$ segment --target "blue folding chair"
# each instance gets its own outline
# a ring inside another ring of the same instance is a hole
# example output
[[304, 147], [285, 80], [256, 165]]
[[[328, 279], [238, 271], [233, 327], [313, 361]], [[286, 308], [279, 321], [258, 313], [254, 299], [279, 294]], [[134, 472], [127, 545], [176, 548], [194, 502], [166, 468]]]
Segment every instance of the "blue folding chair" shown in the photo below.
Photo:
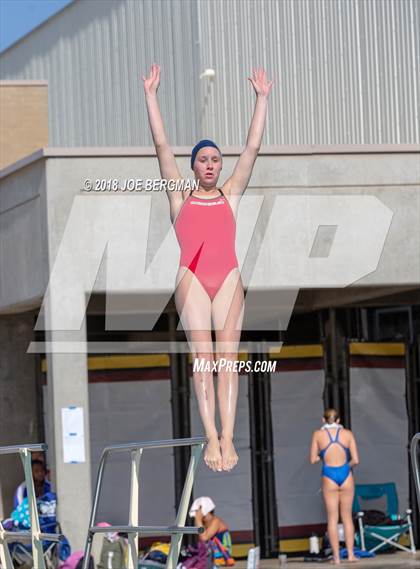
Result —
[[[412, 510], [408, 509], [404, 515], [400, 515], [398, 511], [398, 497], [395, 483], [376, 484], [357, 484], [355, 488], [355, 495], [353, 505], [353, 511], [356, 515], [358, 520], [359, 533], [356, 539], [356, 543], [362, 550], [374, 553], [381, 549], [397, 548], [406, 552], [412, 553], [416, 552], [414, 541], [411, 517]], [[386, 510], [385, 514], [388, 520], [399, 522], [394, 524], [378, 525], [371, 525], [364, 523], [363, 519], [365, 514], [360, 504], [360, 500], [377, 500], [383, 497], [386, 497]], [[409, 547], [405, 546], [400, 543], [400, 538], [406, 535], [409, 537]]]

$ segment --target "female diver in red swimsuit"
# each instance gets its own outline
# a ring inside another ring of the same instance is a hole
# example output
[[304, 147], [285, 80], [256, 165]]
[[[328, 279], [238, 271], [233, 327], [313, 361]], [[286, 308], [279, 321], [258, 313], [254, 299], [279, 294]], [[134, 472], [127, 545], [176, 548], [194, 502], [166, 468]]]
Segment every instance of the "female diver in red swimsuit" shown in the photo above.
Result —
[[[235, 249], [236, 217], [239, 201], [248, 184], [261, 143], [265, 124], [268, 97], [273, 81], [268, 81], [264, 69], [257, 69], [249, 79], [256, 93], [256, 103], [245, 147], [231, 175], [219, 190], [217, 183], [222, 167], [222, 156], [216, 144], [209, 140], [202, 140], [192, 150], [191, 165], [200, 188], [192, 192], [168, 191], [170, 214], [181, 249], [181, 261], [176, 281], [175, 302], [194, 357], [213, 364], [212, 321], [215, 332], [216, 346], [216, 362], [222, 358], [233, 363], [237, 358], [243, 317], [244, 295]], [[238, 391], [238, 373], [227, 366], [218, 368], [217, 393], [221, 424], [221, 435], [219, 439], [215, 421], [215, 397], [212, 366], [206, 365], [203, 371], [194, 371], [194, 384], [201, 417], [208, 441], [204, 457], [206, 463], [213, 471], [230, 470], [236, 465], [238, 459], [233, 442], [233, 437]], [[174, 180], [182, 179], [172, 151], [167, 141], [156, 93], [160, 83], [160, 66], [153, 64], [148, 78], [143, 76], [144, 87], [149, 120], [162, 178]]]

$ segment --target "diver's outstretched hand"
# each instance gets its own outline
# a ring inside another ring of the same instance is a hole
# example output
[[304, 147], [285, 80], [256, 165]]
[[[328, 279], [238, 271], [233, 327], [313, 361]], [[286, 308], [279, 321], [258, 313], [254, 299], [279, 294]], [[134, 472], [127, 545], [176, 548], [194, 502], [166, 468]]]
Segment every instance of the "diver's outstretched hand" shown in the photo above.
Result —
[[248, 77], [248, 79], [251, 83], [254, 89], [257, 96], [263, 96], [267, 97], [268, 96], [274, 81], [275, 80], [267, 81], [266, 71], [262, 68], [257, 68], [259, 69], [254, 69], [251, 77]]
[[146, 95], [152, 94], [156, 94], [160, 84], [160, 66], [156, 64], [152, 64], [149, 77], [142, 76], [143, 81], [144, 85], [144, 90]]

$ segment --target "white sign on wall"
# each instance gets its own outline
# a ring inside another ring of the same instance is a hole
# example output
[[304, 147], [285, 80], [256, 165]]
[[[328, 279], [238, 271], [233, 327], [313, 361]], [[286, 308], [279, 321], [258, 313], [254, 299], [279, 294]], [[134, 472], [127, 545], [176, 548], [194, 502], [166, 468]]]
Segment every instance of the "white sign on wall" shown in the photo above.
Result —
[[63, 447], [63, 459], [64, 463], [78, 463], [85, 462], [85, 449], [84, 432], [83, 409], [82, 407], [71, 406], [62, 408], [62, 425]]

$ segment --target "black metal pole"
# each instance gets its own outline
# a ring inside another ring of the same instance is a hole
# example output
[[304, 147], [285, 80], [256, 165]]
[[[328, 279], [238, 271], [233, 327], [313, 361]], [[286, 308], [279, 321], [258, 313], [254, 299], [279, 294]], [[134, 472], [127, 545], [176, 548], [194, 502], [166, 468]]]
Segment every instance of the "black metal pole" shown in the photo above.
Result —
[[[274, 459], [271, 408], [271, 378], [269, 373], [258, 371], [252, 371], [249, 376], [249, 395], [250, 417], [252, 489], [255, 543], [261, 547], [261, 554], [262, 558], [277, 557], [278, 553], [278, 534], [277, 505], [275, 487]], [[252, 356], [253, 364], [257, 361], [263, 361], [267, 356], [260, 351]]]
[[419, 387], [420, 379], [420, 337], [418, 343], [406, 346], [405, 371], [406, 369], [406, 398], [409, 428], [407, 446], [409, 469], [409, 498], [412, 511], [413, 531], [417, 549], [420, 545], [420, 518], [419, 511], [420, 505], [417, 504], [417, 499], [414, 478], [413, 479], [410, 449], [411, 438], [420, 431], [420, 391]]
[[260, 507], [259, 484], [259, 466], [260, 462], [259, 457], [260, 452], [259, 448], [258, 439], [259, 422], [256, 416], [257, 403], [256, 402], [256, 381], [254, 372], [250, 372], [248, 378], [249, 419], [250, 429], [250, 441], [251, 463], [252, 499], [253, 521], [254, 541], [256, 546], [260, 546]]
[[330, 324], [329, 329], [329, 342], [328, 340], [329, 355], [330, 371], [332, 383], [332, 395], [333, 407], [338, 410], [340, 409], [339, 383], [338, 378], [338, 369], [337, 346], [337, 333], [336, 310], [335, 308], [329, 308], [329, 320]]
[[[188, 362], [188, 354], [181, 354], [173, 351], [170, 355], [171, 395], [172, 425], [173, 438], [188, 438], [191, 436], [189, 375]], [[177, 511], [182, 494], [185, 479], [187, 474], [190, 457], [190, 447], [179, 447], [174, 449], [174, 469], [175, 511]], [[176, 337], [176, 315], [172, 312], [169, 316], [169, 332], [171, 341], [175, 343]]]
[[342, 368], [343, 380], [342, 384], [343, 386], [343, 423], [347, 429], [351, 429], [351, 416], [350, 393], [350, 350], [349, 341], [347, 340], [343, 343], [342, 350], [342, 360], [343, 364]]
[[[261, 381], [263, 386], [264, 430], [264, 470], [266, 478], [266, 497], [265, 508], [267, 512], [266, 541], [266, 551], [268, 557], [278, 557], [278, 529], [277, 506], [275, 483], [274, 458], [273, 432], [272, 425], [271, 400], [271, 374], [262, 371], [261, 376]], [[260, 353], [260, 361], [264, 360], [268, 357], [266, 353]]]

